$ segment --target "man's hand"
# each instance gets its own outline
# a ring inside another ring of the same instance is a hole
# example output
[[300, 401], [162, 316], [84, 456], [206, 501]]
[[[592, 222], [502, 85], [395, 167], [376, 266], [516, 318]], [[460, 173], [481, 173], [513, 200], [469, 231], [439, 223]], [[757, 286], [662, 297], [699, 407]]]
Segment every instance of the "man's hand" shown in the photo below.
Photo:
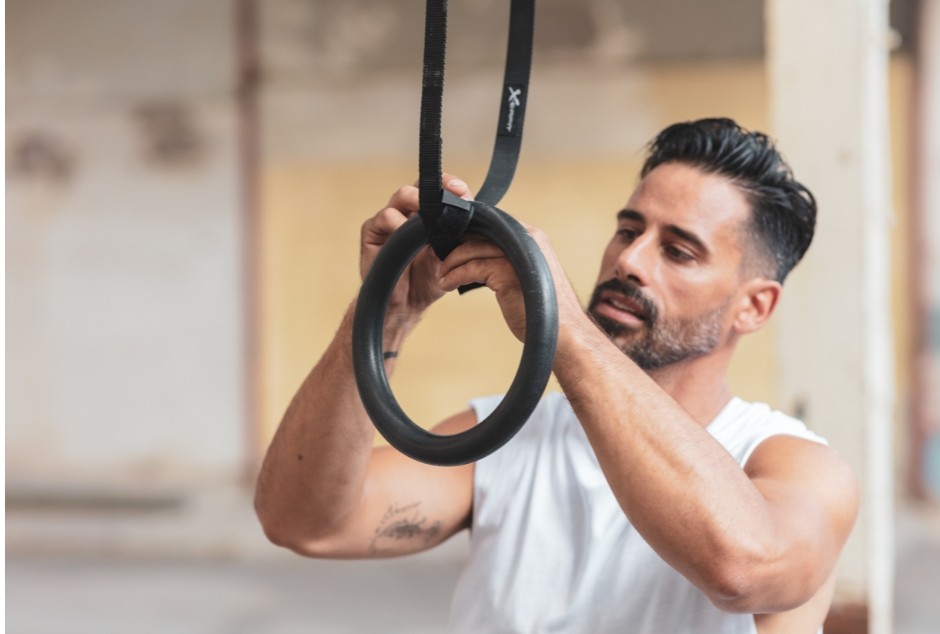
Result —
[[[439, 284], [441, 262], [429, 247], [424, 247], [403, 272], [389, 302], [387, 313], [389, 323], [393, 326], [404, 325], [413, 325], [427, 308], [444, 294]], [[360, 249], [360, 273], [364, 277], [370, 269], [379, 250], [402, 224], [419, 211], [419, 192], [416, 186], [403, 186], [393, 194], [385, 207], [362, 225]], [[470, 199], [470, 193], [466, 183], [451, 175], [444, 173], [443, 182], [445, 189], [466, 199]]]
[[[524, 300], [519, 282], [511, 263], [497, 246], [481, 238], [472, 236], [455, 249], [440, 265], [440, 289], [445, 292], [453, 290], [465, 284], [483, 283], [494, 292], [507, 325], [519, 340], [525, 340], [525, 315]], [[553, 279], [558, 304], [560, 329], [576, 324], [591, 324], [586, 318], [584, 310], [566, 275], [548, 238], [540, 229], [525, 224], [526, 230], [535, 241], [547, 263]]]

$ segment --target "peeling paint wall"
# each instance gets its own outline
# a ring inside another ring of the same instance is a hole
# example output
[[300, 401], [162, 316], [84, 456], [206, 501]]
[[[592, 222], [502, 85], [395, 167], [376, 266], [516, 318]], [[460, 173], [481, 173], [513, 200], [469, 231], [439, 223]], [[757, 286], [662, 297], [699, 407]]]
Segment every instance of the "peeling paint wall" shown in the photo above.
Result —
[[13, 0], [7, 3], [7, 387], [6, 429], [8, 482], [21, 483], [86, 481], [119, 484], [201, 478], [232, 478], [243, 458], [241, 259], [231, 3], [224, 0], [146, 2], [142, 0]]

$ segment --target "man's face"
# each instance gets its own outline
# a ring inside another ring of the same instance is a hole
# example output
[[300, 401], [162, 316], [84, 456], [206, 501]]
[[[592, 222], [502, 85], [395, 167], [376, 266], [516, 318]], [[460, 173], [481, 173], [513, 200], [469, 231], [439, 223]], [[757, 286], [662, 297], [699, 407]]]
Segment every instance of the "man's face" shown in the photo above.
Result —
[[615, 344], [644, 369], [652, 370], [708, 354], [720, 344], [730, 328], [730, 313], [741, 278], [743, 227], [751, 212], [744, 194], [725, 177], [706, 173], [697, 168], [677, 163], [667, 163], [657, 167], [645, 177], [617, 218], [617, 231], [604, 253], [598, 282], [587, 311], [607, 333]]

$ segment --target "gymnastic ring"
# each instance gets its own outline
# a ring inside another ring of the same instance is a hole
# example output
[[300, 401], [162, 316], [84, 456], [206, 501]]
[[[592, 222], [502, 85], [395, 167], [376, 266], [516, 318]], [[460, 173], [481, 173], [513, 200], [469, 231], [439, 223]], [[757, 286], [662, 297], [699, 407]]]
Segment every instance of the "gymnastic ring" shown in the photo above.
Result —
[[540, 400], [551, 374], [557, 341], [558, 323], [557, 303], [551, 272], [537, 244], [521, 224], [503, 211], [484, 203], [474, 202], [472, 219], [467, 231], [485, 238], [500, 248], [514, 267], [524, 298], [526, 332], [519, 366], [510, 387], [502, 401], [492, 414], [470, 429], [454, 435], [436, 435], [415, 424], [400, 407], [389, 385], [383, 359], [383, 326], [390, 298], [399, 278], [409, 263], [429, 241], [420, 216], [414, 215], [393, 234], [379, 252], [363, 282], [354, 316], [353, 333], [353, 364], [357, 384], [364, 407], [378, 430], [392, 446], [415, 460], [434, 465], [447, 466], [466, 464], [485, 457], [509, 441], [524, 424]]

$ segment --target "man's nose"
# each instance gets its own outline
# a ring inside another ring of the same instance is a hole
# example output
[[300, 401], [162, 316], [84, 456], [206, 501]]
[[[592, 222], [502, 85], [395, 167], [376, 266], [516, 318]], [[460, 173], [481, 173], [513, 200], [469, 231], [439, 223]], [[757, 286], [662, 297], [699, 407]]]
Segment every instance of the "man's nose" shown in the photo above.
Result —
[[646, 286], [655, 265], [656, 248], [652, 236], [640, 235], [635, 239], [618, 254], [615, 264], [615, 273], [620, 281], [631, 281], [639, 286]]

